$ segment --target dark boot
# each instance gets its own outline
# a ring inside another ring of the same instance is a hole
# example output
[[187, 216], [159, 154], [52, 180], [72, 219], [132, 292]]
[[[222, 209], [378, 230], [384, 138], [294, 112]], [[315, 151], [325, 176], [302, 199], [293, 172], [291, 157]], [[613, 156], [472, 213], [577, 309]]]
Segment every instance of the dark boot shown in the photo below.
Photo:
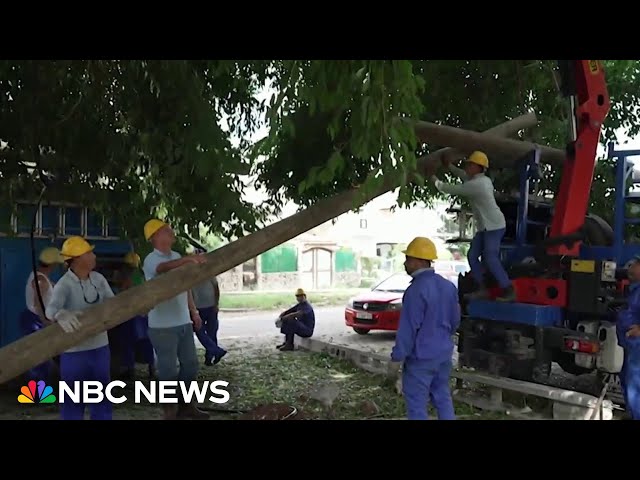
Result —
[[287, 337], [285, 334], [285, 338], [283, 343], [279, 345], [276, 346], [276, 349], [280, 350], [282, 348], [287, 344]]
[[516, 300], [516, 293], [512, 285], [510, 285], [510, 286], [504, 289], [503, 290], [502, 294], [496, 299], [497, 301], [506, 302], [512, 302]]
[[482, 285], [479, 289], [471, 293], [468, 293], [464, 295], [464, 299], [468, 301], [477, 300], [487, 299], [490, 298], [490, 293], [487, 287]]
[[293, 351], [294, 349], [294, 334], [290, 334], [286, 336], [286, 340], [284, 345], [278, 350], [283, 351]]
[[222, 353], [216, 356], [215, 357], [213, 361], [213, 365], [214, 365], [218, 364], [221, 360], [227, 353], [227, 351], [223, 351]]

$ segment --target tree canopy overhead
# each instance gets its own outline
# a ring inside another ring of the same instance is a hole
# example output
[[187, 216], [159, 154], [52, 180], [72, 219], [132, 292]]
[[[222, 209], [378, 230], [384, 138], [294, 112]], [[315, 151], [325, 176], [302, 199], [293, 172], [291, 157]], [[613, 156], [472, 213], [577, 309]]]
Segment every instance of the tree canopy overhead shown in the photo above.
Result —
[[[48, 197], [81, 202], [118, 216], [133, 237], [141, 234], [141, 223], [160, 210], [172, 224], [187, 224], [197, 238], [199, 222], [225, 236], [239, 236], [256, 228], [290, 199], [303, 206], [363, 182], [372, 171], [379, 174], [363, 186], [369, 189], [384, 176], [393, 176], [401, 181], [415, 165], [416, 156], [441, 146], [418, 144], [411, 128], [401, 118], [417, 119], [480, 131], [533, 109], [541, 122], [538, 128], [524, 133], [530, 141], [563, 148], [568, 136], [568, 102], [560, 96], [552, 73], [556, 62], [535, 60], [313, 61], [0, 61], [0, 139], [8, 145], [0, 151], [0, 194], [4, 203], [36, 197], [40, 189], [39, 169], [56, 176]], [[612, 109], [605, 125], [603, 140], [622, 127], [632, 136], [638, 132], [639, 77], [637, 60], [605, 61]], [[268, 191], [270, 202], [255, 206], [243, 199], [244, 185], [239, 175], [250, 172], [257, 178], [255, 185]], [[593, 208], [607, 211], [606, 190], [610, 184], [610, 164], [600, 162], [593, 187], [603, 189]], [[402, 204], [437, 196], [431, 185], [404, 185], [399, 194]], [[250, 138], [262, 127], [269, 134], [254, 145]], [[275, 94], [261, 101], [267, 85]], [[558, 179], [549, 171], [549, 183]]]

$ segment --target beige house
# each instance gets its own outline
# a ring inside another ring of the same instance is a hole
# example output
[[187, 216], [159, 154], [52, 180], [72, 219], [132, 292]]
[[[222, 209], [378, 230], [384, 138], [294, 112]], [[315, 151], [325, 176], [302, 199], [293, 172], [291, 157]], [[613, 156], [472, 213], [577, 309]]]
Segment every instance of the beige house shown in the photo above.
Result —
[[[290, 263], [288, 268], [275, 272], [263, 265], [268, 259], [263, 255], [220, 276], [221, 288], [226, 291], [259, 290], [286, 290], [300, 287], [310, 290], [316, 290], [359, 285], [361, 266], [360, 257], [384, 257], [397, 245], [404, 245], [417, 236], [426, 236], [435, 241], [439, 251], [445, 251], [446, 239], [440, 232], [443, 226], [442, 216], [446, 214], [449, 203], [439, 203], [433, 208], [417, 206], [410, 209], [392, 208], [396, 203], [396, 194], [388, 193], [368, 203], [358, 212], [349, 212], [331, 221], [325, 223], [299, 236], [287, 243], [288, 254], [295, 258], [295, 267]], [[347, 249], [355, 254], [357, 261], [354, 270], [341, 269], [340, 257]]]

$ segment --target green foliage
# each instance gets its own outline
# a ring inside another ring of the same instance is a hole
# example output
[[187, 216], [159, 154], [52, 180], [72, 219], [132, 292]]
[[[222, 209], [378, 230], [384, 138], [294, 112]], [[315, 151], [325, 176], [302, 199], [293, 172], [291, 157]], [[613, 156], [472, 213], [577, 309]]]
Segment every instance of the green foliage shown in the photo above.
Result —
[[[231, 238], [260, 227], [290, 199], [304, 207], [358, 184], [365, 193], [386, 180], [398, 182], [400, 205], [439, 198], [431, 183], [406, 184], [417, 157], [440, 146], [418, 144], [410, 121], [419, 119], [480, 131], [533, 109], [539, 117], [539, 127], [520, 134], [521, 138], [562, 149], [568, 138], [568, 102], [559, 95], [553, 74], [556, 62], [537, 60], [381, 60], [323, 61], [312, 60], [122, 61], [28, 61], [0, 60], [0, 201], [7, 206], [19, 199], [36, 199], [41, 188], [38, 172], [54, 173], [58, 180], [50, 187], [47, 198], [91, 205], [97, 212], [119, 219], [130, 239], [140, 237], [145, 220], [157, 215], [202, 240], [201, 225], [213, 236]], [[640, 128], [637, 106], [640, 102], [640, 79], [637, 60], [606, 60], [612, 110], [604, 126], [603, 141], [611, 138], [619, 127], [634, 136]], [[612, 166], [602, 160], [596, 170], [591, 209], [605, 216], [612, 204], [606, 194]], [[256, 179], [255, 187], [267, 189], [269, 201], [259, 206], [243, 200], [244, 185], [242, 175], [250, 172]], [[515, 174], [504, 171], [496, 182], [497, 189], [505, 191], [514, 186]], [[558, 181], [558, 173], [547, 168], [544, 187], [551, 192]], [[257, 142], [253, 137], [260, 127], [269, 133]], [[270, 99], [261, 100], [266, 85], [274, 92]]]

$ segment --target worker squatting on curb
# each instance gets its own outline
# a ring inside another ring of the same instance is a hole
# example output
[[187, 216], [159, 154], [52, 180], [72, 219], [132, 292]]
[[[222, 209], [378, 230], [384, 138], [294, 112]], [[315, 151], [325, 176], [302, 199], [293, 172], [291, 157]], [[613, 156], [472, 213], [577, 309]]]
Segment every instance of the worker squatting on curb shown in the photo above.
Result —
[[406, 256], [405, 269], [413, 278], [403, 297], [401, 315], [395, 343], [391, 355], [391, 361], [402, 362], [402, 387], [406, 405], [408, 420], [428, 420], [427, 406], [430, 400], [436, 410], [440, 420], [454, 420], [455, 416], [449, 383], [452, 366], [452, 357], [454, 346], [453, 338], [460, 323], [460, 312], [457, 289], [451, 282], [436, 274], [432, 266], [432, 261], [437, 259], [436, 248], [432, 241], [423, 237], [417, 237], [408, 246], [404, 252]]
[[471, 207], [476, 225], [476, 232], [470, 246], [468, 258], [472, 276], [480, 288], [477, 292], [470, 294], [470, 298], [486, 298], [488, 294], [487, 286], [484, 281], [483, 264], [495, 278], [503, 292], [497, 300], [510, 301], [515, 300], [515, 293], [509, 277], [501, 263], [499, 255], [501, 242], [506, 230], [506, 223], [504, 215], [496, 203], [493, 183], [485, 173], [489, 166], [488, 157], [482, 152], [476, 151], [471, 154], [464, 163], [464, 169], [458, 168], [451, 164], [451, 156], [444, 155], [442, 159], [443, 166], [447, 167], [451, 173], [463, 180], [462, 184], [458, 185], [445, 183], [439, 180], [434, 174], [430, 176], [438, 190], [444, 193], [461, 196], [467, 199]]
[[640, 420], [640, 287], [640, 257], [635, 257], [627, 270], [630, 281], [629, 295], [627, 308], [619, 312], [616, 324], [618, 343], [624, 350], [624, 360], [620, 378], [627, 411], [634, 420]]
[[303, 289], [299, 288], [295, 293], [297, 304], [280, 314], [278, 319], [275, 324], [285, 336], [284, 342], [276, 347], [279, 351], [294, 351], [294, 341], [295, 335], [305, 338], [310, 338], [313, 334], [315, 326], [315, 314], [313, 308], [307, 299], [306, 293]]
[[[194, 337], [194, 332], [201, 328], [202, 321], [193, 302], [191, 291], [186, 291], [157, 305], [148, 313], [149, 336], [157, 356], [157, 376], [160, 381], [177, 381], [191, 382], [196, 380], [199, 367]], [[158, 219], [151, 219], [144, 226], [144, 237], [153, 244], [154, 249], [143, 261], [143, 269], [147, 282], [157, 276], [188, 263], [205, 263], [207, 258], [202, 255], [192, 255], [183, 257], [171, 249], [176, 239], [172, 227]], [[178, 406], [171, 404], [163, 405], [164, 417], [167, 421], [181, 417], [197, 419], [208, 419], [208, 414], [200, 410], [194, 405], [181, 400]]]
[[[47, 317], [56, 321], [68, 333], [78, 330], [80, 323], [74, 311], [81, 311], [115, 296], [104, 275], [94, 271], [96, 264], [96, 257], [90, 244], [82, 237], [74, 236], [67, 239], [62, 246], [61, 253], [69, 268], [53, 288], [52, 296], [46, 308]], [[60, 358], [60, 379], [68, 384], [78, 381], [98, 381], [105, 385], [111, 381], [110, 366], [110, 351], [107, 331], [96, 335], [65, 351]], [[61, 404], [62, 420], [84, 420], [85, 405], [81, 403], [65, 402]], [[105, 398], [102, 402], [89, 406], [91, 420], [112, 420], [112, 403]]]

